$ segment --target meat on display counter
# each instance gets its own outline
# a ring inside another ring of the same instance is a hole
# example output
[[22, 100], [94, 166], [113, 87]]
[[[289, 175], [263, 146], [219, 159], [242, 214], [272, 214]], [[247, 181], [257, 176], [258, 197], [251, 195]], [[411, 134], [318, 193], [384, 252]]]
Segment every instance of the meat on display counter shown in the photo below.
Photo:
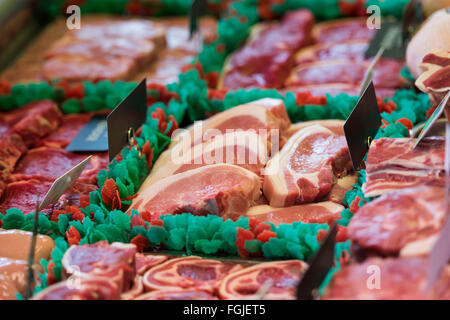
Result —
[[[372, 60], [364, 55], [376, 31], [367, 27], [364, 0], [345, 7], [337, 0], [335, 9], [324, 13], [311, 4], [302, 9], [274, 2], [233, 1], [217, 15], [217, 2], [210, 1], [208, 8], [211, 15], [200, 18], [199, 34], [190, 39], [186, 7], [164, 9], [164, 0], [154, 7], [130, 0], [120, 11], [115, 7], [107, 11], [94, 0], [81, 3], [81, 29], [68, 30], [65, 17], [54, 18], [0, 74], [0, 272], [3, 283], [0, 299], [27, 298], [27, 263], [36, 205], [57, 178], [91, 155], [90, 161], [70, 190], [39, 214], [35, 262], [37, 271], [33, 299], [126, 299], [150, 300], [173, 299], [296, 299], [296, 288], [333, 226], [337, 224], [334, 265], [319, 287], [317, 299], [448, 299], [450, 295], [450, 266], [444, 267], [431, 291], [425, 292], [429, 255], [446, 223], [445, 138], [434, 133], [414, 148], [416, 129], [428, 119], [448, 90], [449, 39], [444, 27], [450, 19], [445, 9], [432, 14], [410, 41], [405, 60], [382, 57], [374, 67], [373, 78], [382, 123], [360, 169], [353, 168], [343, 126], [359, 99], [360, 85]], [[132, 143], [110, 162], [107, 152], [74, 152], [65, 150], [86, 126], [109, 113], [133, 90], [142, 78], [147, 78], [147, 116]], [[382, 289], [373, 291], [367, 285], [367, 266], [376, 266], [384, 273]], [[64, 13], [65, 1], [32, 3], [41, 13]], [[399, 13], [408, 0], [398, 8], [382, 7], [382, 14]], [[427, 72], [421, 76], [413, 72], [419, 63]], [[180, 13], [185, 16], [163, 17], [163, 12]], [[416, 56], [417, 46], [424, 52], [419, 62]], [[5, 23], [20, 20], [20, 11]], [[434, 33], [436, 46], [426, 40]]]

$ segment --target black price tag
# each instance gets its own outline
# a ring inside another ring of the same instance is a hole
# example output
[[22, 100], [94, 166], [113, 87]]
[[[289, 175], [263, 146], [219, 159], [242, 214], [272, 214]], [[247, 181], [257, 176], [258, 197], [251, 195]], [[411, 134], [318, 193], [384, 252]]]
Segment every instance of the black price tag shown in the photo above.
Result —
[[330, 270], [334, 265], [335, 246], [337, 231], [337, 224], [334, 223], [327, 236], [309, 264], [309, 267], [306, 271], [301, 279], [297, 288], [297, 300], [313, 300], [315, 295], [314, 292], [318, 289]]
[[51, 187], [40, 204], [38, 212], [42, 210], [51, 204], [55, 204], [59, 199], [68, 189], [72, 187], [83, 171], [89, 162], [92, 156], [89, 156], [78, 164], [55, 180]]
[[376, 135], [381, 125], [381, 116], [379, 110], [374, 87], [371, 81], [350, 115], [344, 125], [344, 131], [353, 165], [355, 171], [359, 169], [361, 162], [369, 149], [370, 143]]
[[130, 128], [132, 132], [136, 132], [145, 121], [147, 110], [147, 98], [146, 79], [143, 79], [135, 89], [110, 113], [107, 118], [108, 143], [109, 157], [110, 161], [121, 151], [123, 147], [129, 143], [129, 136]]
[[422, 23], [424, 19], [423, 6], [421, 1], [417, 0], [411, 0], [405, 8], [403, 13], [402, 22], [402, 32], [403, 42], [407, 42], [418, 29]]
[[193, 35], [198, 29], [198, 20], [201, 16], [205, 14], [207, 10], [207, 0], [194, 0], [191, 4], [189, 14], [190, 33], [190, 37], [191, 39]]
[[105, 116], [95, 116], [83, 127], [73, 141], [67, 146], [66, 150], [73, 152], [100, 152], [107, 151], [108, 149], [107, 121]]
[[406, 48], [406, 44], [403, 40], [402, 25], [400, 22], [390, 21], [383, 21], [380, 28], [372, 39], [368, 48], [365, 54], [366, 58], [374, 57], [379, 51], [381, 47], [384, 47], [383, 57], [399, 60], [403, 60], [405, 57]]
[[425, 289], [428, 293], [439, 278], [443, 270], [450, 260], [450, 124], [446, 123], [446, 135], [445, 158], [445, 172], [446, 182], [445, 186], [446, 190], [445, 195], [445, 204], [444, 208], [445, 212], [446, 222], [442, 230], [431, 251], [428, 261], [427, 282]]

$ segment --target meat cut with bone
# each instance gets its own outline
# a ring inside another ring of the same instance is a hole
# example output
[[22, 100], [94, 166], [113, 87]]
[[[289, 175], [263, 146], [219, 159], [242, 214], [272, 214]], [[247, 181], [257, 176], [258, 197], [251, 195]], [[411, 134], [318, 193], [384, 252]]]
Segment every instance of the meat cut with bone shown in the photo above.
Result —
[[165, 163], [152, 170], [151, 174], [145, 180], [140, 189], [143, 190], [157, 181], [168, 176], [194, 169], [211, 164], [217, 164], [226, 163], [240, 166], [258, 175], [260, 175], [268, 159], [268, 144], [266, 139], [253, 131], [234, 131], [214, 138], [202, 144], [198, 144], [193, 147], [189, 145], [184, 146], [180, 143], [165, 152], [162, 156]]
[[271, 138], [271, 130], [278, 130], [279, 137], [283, 136], [285, 130], [287, 130], [291, 124], [284, 105], [283, 101], [279, 99], [265, 98], [234, 107], [217, 114], [202, 122], [197, 122], [186, 131], [182, 130], [177, 131], [178, 134], [174, 135], [170, 148], [178, 143], [184, 141], [193, 145], [205, 142], [212, 138], [218, 134], [224, 134], [228, 130], [254, 130], [258, 133], [261, 133], [260, 130], [266, 130], [267, 138]]
[[175, 289], [177, 290], [158, 290], [146, 293], [135, 298], [135, 300], [218, 300], [218, 298], [206, 292], [193, 289], [187, 290]]
[[96, 277], [90, 277], [92, 278], [80, 279], [76, 282], [69, 280], [63, 281], [48, 287], [37, 294], [31, 299], [35, 300], [118, 300], [120, 297], [120, 293], [115, 283], [106, 278]]
[[105, 278], [116, 284], [120, 292], [128, 291], [131, 287], [136, 274], [135, 263], [136, 246], [132, 244], [127, 244], [116, 242], [109, 244], [105, 241], [101, 241], [91, 245], [71, 246], [64, 255], [62, 260], [63, 272], [66, 277], [74, 276], [80, 278], [87, 278], [96, 277]]
[[158, 181], [141, 192], [138, 197], [134, 199], [131, 208], [140, 212], [144, 212], [164, 214], [191, 213], [198, 215], [214, 214], [227, 218], [237, 218], [247, 210], [260, 196], [261, 183], [259, 176], [243, 168], [233, 165], [223, 164], [205, 166], [173, 175]]
[[313, 223], [326, 223], [330, 224], [339, 219], [340, 219], [340, 212], [345, 208], [341, 205], [330, 201], [316, 203], [280, 208], [275, 208], [268, 205], [263, 205], [252, 207], [247, 211], [246, 216], [249, 218], [256, 219], [262, 222], [272, 222], [275, 226], [283, 223], [290, 224], [294, 222]]
[[398, 256], [424, 255], [428, 254], [444, 223], [445, 217], [444, 203], [445, 195], [443, 184], [431, 185], [424, 184], [417, 187], [400, 190], [383, 195], [359, 209], [351, 220], [347, 232], [348, 236], [351, 240], [356, 255], [363, 258], [368, 255], [377, 254], [383, 256]]
[[144, 285], [147, 290], [189, 290], [194, 289], [198, 291], [203, 291], [212, 294], [217, 290], [220, 282], [227, 274], [232, 273], [243, 268], [239, 265], [235, 265], [227, 264], [223, 262], [215, 260], [205, 259], [195, 256], [189, 256], [180, 258], [172, 259], [151, 269], [145, 274], [143, 279]]
[[319, 23], [314, 26], [312, 30], [312, 35], [316, 43], [337, 43], [350, 40], [362, 40], [369, 41], [375, 34], [376, 30], [367, 28], [367, 19], [363, 18], [348, 18], [344, 19], [334, 20]]
[[329, 193], [333, 185], [336, 176], [345, 175], [347, 171], [352, 169], [345, 137], [337, 135], [332, 131], [320, 125], [313, 125], [304, 128], [293, 135], [284, 146], [282, 150], [269, 161], [266, 167], [266, 174], [263, 187], [264, 194], [269, 201], [271, 206], [278, 207], [284, 207], [316, 201], [321, 199]]
[[[417, 258], [390, 258], [386, 259], [374, 258], [369, 259], [363, 263], [359, 264], [354, 263], [343, 267], [335, 276], [325, 292], [324, 299], [349, 300], [421, 300], [428, 299], [441, 300], [446, 300], [450, 299], [450, 266], [447, 266], [443, 271], [439, 280], [430, 292], [425, 291], [427, 269], [429, 268], [428, 259], [415, 257]], [[378, 281], [373, 276], [379, 275]]]
[[244, 299], [262, 299], [258, 295], [263, 285], [269, 288], [263, 299], [272, 299], [276, 300], [287, 299], [295, 299], [295, 293], [299, 279], [309, 266], [305, 262], [298, 260], [288, 260], [286, 261], [280, 261], [260, 263], [256, 265], [246, 268], [228, 275], [222, 280], [219, 291], [219, 296], [223, 299], [243, 300]]
[[366, 197], [372, 197], [381, 195], [396, 190], [419, 185], [429, 181], [442, 181], [444, 174], [444, 157], [445, 139], [442, 137], [428, 137], [423, 139], [417, 147], [413, 149], [416, 139], [410, 138], [383, 138], [375, 140], [371, 145], [368, 153], [366, 165], [367, 180], [363, 185], [363, 192]]
[[[342, 60], [319, 61], [308, 63], [298, 65], [291, 73], [286, 82], [286, 87], [304, 86], [311, 85], [317, 85], [331, 83], [336, 83], [336, 78], [341, 83], [346, 83], [354, 85], [360, 85], [364, 78], [365, 71], [368, 69], [371, 63], [370, 61], [355, 61], [340, 59]], [[373, 83], [376, 88], [397, 88], [404, 85], [398, 76], [402, 68], [403, 64], [395, 60], [390, 60], [384, 59], [381, 64], [376, 64], [373, 73]]]

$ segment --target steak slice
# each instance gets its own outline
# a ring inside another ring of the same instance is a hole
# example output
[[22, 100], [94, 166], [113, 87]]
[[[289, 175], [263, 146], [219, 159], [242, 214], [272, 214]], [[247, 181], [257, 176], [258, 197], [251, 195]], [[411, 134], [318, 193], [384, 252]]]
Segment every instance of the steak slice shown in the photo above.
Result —
[[352, 242], [357, 255], [362, 258], [373, 253], [385, 256], [423, 255], [428, 253], [437, 237], [444, 223], [445, 215], [444, 204], [445, 192], [443, 186], [421, 185], [420, 186], [397, 191], [382, 196], [378, 198], [359, 209], [350, 222], [347, 233]]
[[334, 20], [315, 24], [312, 30], [312, 35], [316, 43], [337, 43], [352, 40], [362, 40], [369, 41], [375, 34], [376, 30], [367, 28], [367, 18], [348, 18], [344, 19]]
[[69, 280], [63, 281], [53, 285], [43, 290], [32, 298], [34, 300], [118, 300], [120, 297], [120, 293], [115, 283], [106, 278], [94, 277], [90, 277], [92, 278], [78, 279], [75, 281]]
[[[321, 84], [298, 86], [291, 86], [285, 89], [285, 91], [293, 92], [294, 94], [307, 92], [315, 96], [324, 96], [327, 94], [334, 96], [343, 93], [354, 96], [359, 96], [360, 87], [361, 86], [347, 83], [324, 83], [326, 84]], [[388, 98], [393, 96], [395, 92], [395, 88], [390, 88], [376, 87], [376, 93], [377, 97], [384, 98]]]
[[0, 300], [16, 300], [16, 294], [19, 293], [22, 295], [26, 295], [27, 278], [28, 262], [25, 260], [15, 260], [7, 258], [0, 257], [0, 280], [2, 284], [0, 287]]
[[306, 45], [310, 42], [310, 32], [315, 18], [309, 10], [298, 10], [285, 14], [280, 23], [275, 23], [262, 27], [257, 34], [253, 34], [248, 43], [238, 50], [229, 58], [229, 62], [224, 68], [222, 78], [218, 86], [232, 90], [253, 87], [266, 88], [281, 88], [287, 75], [294, 62], [294, 54], [297, 50]]
[[[15, 208], [20, 210], [25, 214], [32, 213], [35, 211], [36, 201], [36, 196], [39, 195], [43, 196], [47, 193], [51, 186], [52, 182], [44, 180], [37, 180], [33, 179], [31, 180], [14, 182], [7, 184], [6, 188], [0, 200], [0, 213], [5, 213], [7, 209]], [[76, 182], [74, 186], [61, 197], [58, 203], [52, 207], [55, 208], [61, 209], [67, 206], [72, 205], [80, 207], [80, 197], [84, 195], [89, 195], [90, 192], [95, 190], [97, 186]], [[45, 212], [49, 212], [49, 208], [42, 211]]]
[[[450, 266], [448, 265], [443, 271], [439, 280], [429, 294], [425, 294], [426, 277], [428, 266], [428, 260], [425, 258], [390, 258], [386, 259], [372, 258], [361, 264], [351, 264], [343, 267], [335, 276], [325, 292], [324, 299], [353, 300], [423, 300], [427, 299], [440, 300], [446, 300], [450, 299]], [[379, 283], [374, 278], [379, 275]]]
[[269, 282], [270, 288], [263, 298], [276, 300], [287, 299], [295, 299], [295, 295], [298, 282], [301, 276], [309, 266], [305, 262], [298, 260], [288, 260], [286, 261], [278, 261], [261, 263], [230, 274], [225, 277], [221, 283], [219, 291], [219, 296], [223, 299], [243, 300], [252, 299], [260, 299], [257, 294], [263, 285]]
[[241, 269], [241, 265], [235, 265], [227, 264], [216, 260], [204, 259], [194, 256], [172, 259], [151, 269], [143, 277], [144, 287], [148, 290], [193, 290], [206, 292], [212, 294], [216, 291], [222, 279], [227, 275]]
[[[288, 116], [284, 103], [281, 99], [265, 98], [234, 107], [215, 115], [204, 121], [194, 123], [187, 132], [183, 130], [177, 130], [177, 134], [173, 137], [170, 148], [180, 142], [193, 145], [205, 142], [219, 134], [224, 134], [228, 131], [235, 130], [245, 131], [250, 130], [262, 135], [267, 134], [267, 139], [271, 138], [271, 130], [278, 130], [278, 136], [282, 138], [284, 133], [289, 127], [291, 123]], [[199, 131], [195, 136], [195, 130]]]
[[[354, 61], [342, 60], [320, 61], [312, 62], [299, 65], [292, 70], [289, 76], [286, 80], [286, 87], [304, 86], [336, 83], [337, 78], [340, 83], [347, 83], [352, 85], [359, 86], [363, 80], [365, 73], [371, 62], [369, 61]], [[394, 60], [390, 60], [384, 59], [379, 65], [377, 62], [373, 72], [373, 83], [376, 88], [400, 88], [403, 84], [399, 76], [404, 63]]]
[[275, 208], [268, 205], [263, 205], [252, 207], [246, 212], [246, 217], [256, 219], [262, 222], [270, 222], [277, 226], [280, 224], [290, 224], [294, 222], [311, 223], [326, 223], [331, 224], [340, 218], [340, 212], [345, 208], [341, 205], [330, 201], [281, 208]]
[[132, 244], [127, 244], [116, 242], [109, 244], [105, 241], [101, 241], [94, 244], [88, 245], [71, 246], [64, 255], [62, 260], [62, 264], [65, 277], [75, 276], [81, 278], [103, 278], [115, 283], [120, 292], [126, 292], [131, 288], [136, 275], [135, 262], [136, 247]]
[[61, 148], [65, 149], [78, 134], [85, 125], [89, 122], [92, 117], [92, 114], [73, 114], [69, 115], [64, 115], [62, 121], [62, 125], [55, 131], [43, 139], [36, 143], [36, 147], [41, 147], [43, 146], [57, 148]]
[[[20, 135], [14, 134], [2, 134], [2, 136], [0, 139], [0, 180], [5, 181], [14, 170], [15, 166], [19, 159], [27, 150], [27, 148], [24, 143]], [[1, 191], [0, 196], [1, 198]]]
[[242, 167], [260, 176], [264, 167], [268, 159], [268, 149], [267, 140], [253, 131], [235, 131], [218, 136], [202, 144], [198, 144], [193, 147], [181, 143], [166, 151], [167, 154], [162, 155], [165, 163], [152, 170], [151, 174], [145, 180], [140, 189], [143, 190], [157, 181], [161, 179], [172, 175], [201, 167], [206, 165], [223, 163], [232, 164]]
[[193, 290], [182, 290], [179, 289], [175, 290], [158, 290], [146, 293], [135, 298], [135, 300], [218, 300], [218, 298], [214, 296], [209, 293], [203, 291]]
[[294, 135], [294, 134], [303, 129], [306, 127], [313, 125], [320, 125], [330, 130], [337, 135], [341, 136], [345, 136], [343, 127], [345, 122], [346, 121], [340, 120], [328, 119], [330, 120], [319, 120], [307, 121], [295, 123], [291, 125], [286, 133], [286, 138], [288, 139]]
[[301, 129], [290, 138], [279, 153], [274, 156], [267, 164], [263, 188], [265, 196], [273, 207], [285, 207], [312, 202], [321, 199], [329, 193], [333, 185], [336, 176], [343, 175], [352, 167], [345, 138], [320, 125], [313, 125]]
[[42, 138], [53, 132], [60, 126], [62, 115], [56, 104], [50, 100], [42, 100], [29, 103], [24, 107], [23, 114], [24, 116], [16, 120], [17, 121], [11, 128], [11, 132], [21, 136], [26, 146], [29, 147], [33, 146]]
[[154, 42], [157, 48], [161, 48], [165, 47], [165, 34], [166, 30], [162, 24], [148, 19], [111, 19], [111, 17], [104, 17], [97, 15], [92, 15], [83, 20], [83, 27], [79, 29], [69, 30], [66, 34], [78, 39], [102, 40], [105, 39], [119, 39], [123, 38], [128, 39], [144, 39]]
[[93, 82], [97, 82], [103, 80], [109, 80], [113, 81], [130, 79], [136, 67], [133, 60], [127, 57], [112, 57], [92, 58], [86, 57], [82, 55], [57, 55], [44, 61], [42, 69], [43, 75], [47, 81], [51, 81], [55, 79], [60, 79], [72, 82], [88, 80]]
[[[415, 84], [422, 92], [428, 93], [432, 101], [437, 104], [442, 100], [450, 89], [450, 51], [442, 50], [434, 50], [424, 57], [420, 68], [424, 71], [416, 81]], [[447, 103], [446, 109], [447, 119], [450, 119], [450, 103]]]
[[[40, 147], [29, 151], [18, 163], [14, 172], [9, 178], [10, 182], [33, 179], [53, 181], [82, 161], [89, 155], [85, 154], [73, 153], [60, 148]], [[98, 172], [103, 169], [106, 169], [108, 164], [108, 157], [106, 152], [93, 156], [78, 180], [78, 182], [83, 183], [95, 184]]]
[[428, 137], [423, 139], [419, 145], [413, 150], [413, 146], [416, 140], [412, 138], [383, 138], [375, 140], [371, 145], [368, 153], [366, 165], [367, 180], [363, 185], [363, 192], [366, 197], [372, 197], [377, 196], [400, 189], [416, 186], [426, 182], [437, 181], [442, 181], [444, 174], [444, 157], [445, 141], [444, 137]]
[[145, 255], [141, 253], [136, 253], [135, 257], [136, 271], [138, 275], [143, 275], [146, 271], [155, 266], [164, 262], [168, 259], [168, 256], [162, 255], [152, 255], [154, 254]]
[[369, 41], [365, 40], [346, 40], [348, 41], [337, 42], [321, 43], [303, 48], [296, 53], [295, 60], [296, 65], [318, 61], [341, 60], [363, 61], [366, 60], [365, 53], [369, 46]]
[[[12, 229], [8, 230], [0, 229], [0, 257], [8, 258], [11, 259], [28, 261], [32, 235], [32, 232]], [[38, 235], [36, 240], [35, 257], [35, 261], [38, 262], [42, 259], [48, 260], [54, 247], [55, 247], [54, 242], [49, 236], [43, 235]]]
[[140, 212], [146, 211], [152, 214], [156, 213], [163, 214], [191, 213], [197, 215], [215, 214], [227, 218], [237, 218], [247, 210], [260, 196], [261, 183], [259, 177], [250, 171], [234, 165], [223, 164], [209, 165], [167, 177], [158, 181], [141, 192], [134, 200], [130, 210], [134, 209]]

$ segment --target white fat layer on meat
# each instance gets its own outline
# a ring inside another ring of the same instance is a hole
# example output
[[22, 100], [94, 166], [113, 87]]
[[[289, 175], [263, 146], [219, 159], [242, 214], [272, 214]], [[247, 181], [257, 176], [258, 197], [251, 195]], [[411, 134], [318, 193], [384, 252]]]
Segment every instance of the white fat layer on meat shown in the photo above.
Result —
[[[254, 131], [237, 131], [226, 133], [220, 137], [192, 147], [190, 145], [183, 151], [180, 143], [162, 153], [149, 176], [145, 180], [140, 188], [141, 192], [156, 182], [171, 175], [181, 167], [186, 164], [194, 164], [194, 160], [201, 159], [201, 163], [206, 165], [223, 163], [236, 164], [247, 164], [266, 163], [268, 156], [268, 141]], [[222, 153], [221, 161], [210, 155], [213, 150], [220, 150]], [[247, 148], [250, 151], [248, 159], [245, 156]], [[234, 163], [234, 154], [236, 157], [238, 163]], [[239, 163], [240, 159], [249, 163]], [[221, 151], [225, 146], [225, 151]], [[239, 147], [239, 153], [237, 147]]]
[[[258, 194], [259, 197], [260, 189], [260, 178], [252, 172], [238, 166], [227, 164], [215, 164], [201, 167], [196, 169], [190, 170], [177, 174], [169, 176], [156, 182], [142, 191], [133, 201], [132, 205], [138, 201], [143, 200], [140, 206], [132, 209], [139, 211], [143, 211], [146, 204], [158, 194], [178, 181], [193, 176], [200, 174], [204, 171], [209, 170], [216, 170], [217, 174], [225, 174], [224, 171], [233, 172], [231, 171], [238, 172], [252, 180], [255, 181], [255, 187], [251, 195], [249, 194], [250, 201], [255, 199]], [[173, 199], [184, 197], [182, 192], [176, 195], [173, 195]], [[191, 190], [190, 192], [195, 192], [195, 190]]]
[[[271, 197], [270, 204], [277, 207], [284, 206], [284, 200], [286, 199], [288, 192], [284, 170], [288, 170], [293, 177], [294, 183], [301, 197], [302, 192], [296, 182], [299, 178], [304, 178], [317, 186], [319, 181], [317, 172], [305, 173], [298, 173], [290, 167], [290, 162], [292, 154], [303, 141], [310, 136], [315, 134], [322, 133], [334, 135], [332, 131], [318, 124], [315, 124], [304, 128], [295, 133], [286, 143], [281, 151], [271, 160], [267, 164], [266, 169], [270, 174], [265, 177], [269, 180], [276, 195]], [[278, 166], [277, 170], [272, 167]]]
[[343, 211], [344, 207], [337, 203], [329, 201], [324, 201], [322, 202], [314, 203], [294, 206], [288, 207], [279, 208], [273, 207], [269, 205], [263, 205], [252, 207], [247, 211], [246, 215], [253, 216], [261, 214], [265, 214], [271, 212], [281, 212], [287, 209], [297, 208], [299, 209], [308, 210], [308, 208], [313, 207], [319, 206], [325, 209], [323, 211], [338, 212]]
[[[248, 115], [258, 119], [263, 123], [268, 123], [268, 121], [274, 121], [273, 116], [271, 116], [270, 112], [264, 105], [258, 104], [257, 101], [247, 104], [238, 106], [224, 111], [213, 116], [204, 121], [201, 121], [202, 135], [208, 130], [211, 129], [212, 130], [218, 127], [222, 123], [232, 118], [238, 117], [244, 115]], [[194, 127], [196, 126], [200, 127], [200, 122], [196, 122], [196, 123], [188, 128], [192, 143], [200, 143], [197, 141], [198, 137], [195, 137], [195, 132]], [[170, 148], [181, 142], [181, 134], [176, 134], [169, 147]]]
[[403, 257], [424, 256], [429, 254], [436, 241], [438, 237], [438, 234], [435, 234], [435, 235], [425, 238], [412, 242], [409, 243], [402, 248], [399, 255]]

